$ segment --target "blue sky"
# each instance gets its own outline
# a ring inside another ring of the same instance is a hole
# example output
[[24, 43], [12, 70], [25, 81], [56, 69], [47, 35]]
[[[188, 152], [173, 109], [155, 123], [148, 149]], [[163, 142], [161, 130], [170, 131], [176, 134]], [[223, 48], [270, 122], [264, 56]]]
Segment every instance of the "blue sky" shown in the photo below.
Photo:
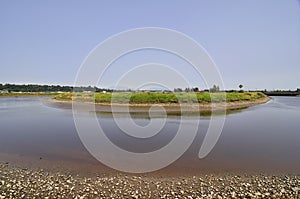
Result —
[[[179, 31], [193, 38], [205, 48], [217, 65], [222, 76], [227, 89], [237, 89], [239, 84], [243, 84], [246, 89], [295, 89], [300, 86], [300, 9], [298, 0], [236, 0], [218, 1], [214, 0], [200, 1], [177, 1], [171, 0], [161, 1], [157, 0], [147, 1], [140, 0], [124, 1], [91, 1], [61, 1], [57, 0], [49, 1], [29, 1], [1, 0], [0, 5], [0, 70], [0, 83], [27, 83], [50, 84], [73, 85], [76, 73], [84, 59], [95, 46], [109, 37], [122, 31], [134, 28], [149, 27], [160, 27], [172, 29]], [[202, 87], [202, 81], [191, 74], [190, 78], [193, 85]], [[108, 80], [99, 86], [110, 87], [112, 83]], [[120, 70], [116, 66], [112, 74]]]

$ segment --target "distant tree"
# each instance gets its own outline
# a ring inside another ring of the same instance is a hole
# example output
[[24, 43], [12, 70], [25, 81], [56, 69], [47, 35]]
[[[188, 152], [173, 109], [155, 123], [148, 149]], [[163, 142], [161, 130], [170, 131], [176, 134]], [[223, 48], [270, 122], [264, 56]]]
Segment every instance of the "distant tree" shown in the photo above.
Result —
[[219, 90], [219, 86], [215, 85], [214, 84], [212, 88], [210, 88], [210, 92], [219, 92], [220, 88]]
[[240, 86], [239, 84], [240, 92], [242, 92], [243, 85], [241, 83]]
[[197, 87], [193, 88], [194, 93], [195, 92], [198, 92], [200, 90], [198, 89], [200, 88]]
[[185, 92], [191, 92], [192, 89], [190, 88], [185, 88]]
[[26, 85], [8, 84], [0, 84], [0, 90], [6, 90], [9, 92], [56, 92], [60, 91], [65, 92], [71, 92], [73, 91], [77, 92], [88, 91], [105, 90], [110, 91], [109, 89], [102, 89], [95, 87], [87, 86], [89, 87], [75, 87], [69, 86], [51, 85], [40, 85], [30, 84]]
[[174, 88], [174, 92], [181, 92], [184, 91], [180, 88]]

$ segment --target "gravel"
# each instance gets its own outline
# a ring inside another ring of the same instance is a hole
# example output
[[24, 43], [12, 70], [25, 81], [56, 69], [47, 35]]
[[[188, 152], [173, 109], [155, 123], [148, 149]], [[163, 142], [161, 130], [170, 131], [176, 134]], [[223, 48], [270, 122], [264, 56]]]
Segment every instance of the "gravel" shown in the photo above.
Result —
[[5, 198], [101, 198], [185, 198], [189, 199], [196, 198], [215, 198], [219, 199], [224, 198], [300, 198], [300, 175], [275, 175], [257, 174], [253, 175], [245, 174], [240, 175], [232, 174], [215, 174], [192, 176], [178, 176], [174, 177], [162, 176], [156, 176], [149, 174], [145, 175], [117, 174], [101, 174], [101, 176], [87, 177], [63, 173], [40, 170], [36, 170], [21, 168], [7, 164], [0, 164], [0, 199]]

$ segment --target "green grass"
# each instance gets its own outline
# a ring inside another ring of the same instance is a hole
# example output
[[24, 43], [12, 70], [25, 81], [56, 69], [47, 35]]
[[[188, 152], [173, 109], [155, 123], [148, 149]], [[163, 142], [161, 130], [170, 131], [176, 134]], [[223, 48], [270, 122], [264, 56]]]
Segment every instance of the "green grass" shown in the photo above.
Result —
[[74, 101], [83, 102], [108, 103], [120, 103], [143, 104], [166, 104], [189, 103], [208, 103], [215, 102], [213, 103], [226, 102], [249, 101], [260, 99], [266, 97], [263, 93], [257, 92], [225, 92], [211, 93], [207, 92], [199, 93], [187, 93], [155, 92], [135, 92], [131, 93], [127, 92], [119, 92], [114, 93], [66, 93], [62, 93], [55, 96], [54, 99], [59, 100], [66, 101], [70, 101], [74, 98]]

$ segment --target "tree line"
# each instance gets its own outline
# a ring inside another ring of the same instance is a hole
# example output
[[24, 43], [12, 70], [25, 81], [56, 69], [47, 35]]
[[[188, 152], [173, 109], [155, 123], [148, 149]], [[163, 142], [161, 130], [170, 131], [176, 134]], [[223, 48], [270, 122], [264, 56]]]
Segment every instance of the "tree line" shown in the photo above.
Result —
[[30, 84], [24, 85], [26, 84], [21, 85], [15, 84], [0, 84], [0, 91], [15, 92], [70, 92], [74, 91], [79, 92], [89, 91], [98, 92], [107, 91], [111, 91], [110, 89], [106, 89], [95, 87], [89, 86], [83, 87], [85, 86], [79, 87], [68, 86], [52, 85], [44, 85]]
[[[110, 92], [114, 91], [115, 92], [129, 92], [133, 91], [131, 89], [125, 90], [116, 90], [104, 88], [100, 88], [93, 86], [86, 86], [76, 87], [70, 86], [50, 85], [26, 84], [18, 85], [20, 84], [0, 84], [0, 91], [13, 92], [74, 92], [72, 91], [79, 92], [83, 92], [87, 91], [96, 92], [104, 92], [102, 91]], [[220, 90], [219, 86], [215, 85], [212, 86], [214, 87], [207, 89], [201, 90], [197, 87], [189, 88], [176, 88], [175, 87], [174, 92], [203, 92], [201, 91], [208, 92], [219, 92]], [[239, 85], [240, 91], [242, 91], [243, 85]], [[298, 89], [298, 92], [300, 92], [300, 89]]]
[[209, 89], [199, 90], [199, 88], [198, 87], [188, 88], [183, 89], [181, 88], [174, 88], [174, 92], [204, 92], [202, 91], [207, 92], [219, 92], [220, 90], [219, 86], [215, 85], [213, 85], [213, 87]]
[[[175, 87], [174, 92], [220, 92], [220, 87], [217, 85], [213, 85], [212, 87], [208, 89], [201, 90], [200, 91], [198, 87], [188, 88], [183, 89], [181, 88], [176, 88]], [[237, 87], [239, 87], [241, 93], [243, 91], [242, 88], [245, 87], [241, 84]], [[233, 91], [235, 90], [230, 90]]]

